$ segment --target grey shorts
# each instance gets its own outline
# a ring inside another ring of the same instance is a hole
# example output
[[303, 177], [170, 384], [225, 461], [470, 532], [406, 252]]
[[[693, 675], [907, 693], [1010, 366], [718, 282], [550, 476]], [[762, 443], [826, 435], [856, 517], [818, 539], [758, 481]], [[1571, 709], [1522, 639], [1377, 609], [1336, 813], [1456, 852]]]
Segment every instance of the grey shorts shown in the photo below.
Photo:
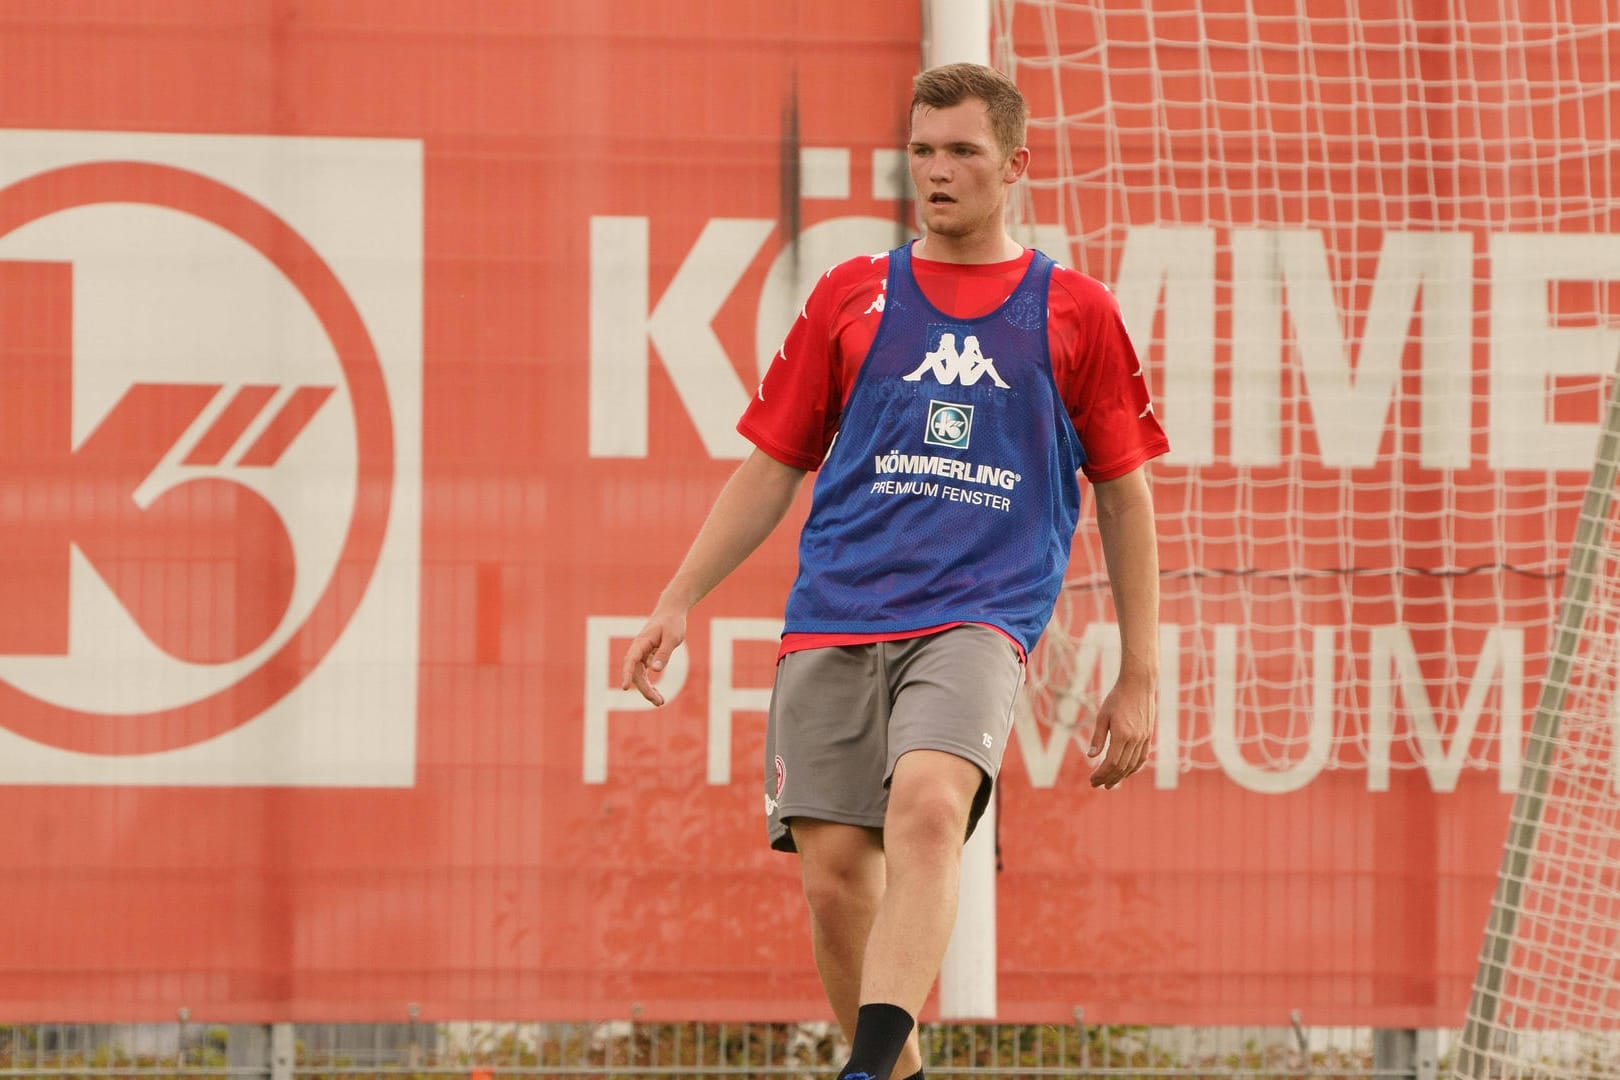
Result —
[[772, 849], [796, 851], [788, 822], [797, 817], [876, 828], [884, 825], [889, 781], [900, 755], [919, 748], [950, 752], [976, 764], [984, 775], [969, 815], [969, 835], [985, 808], [1011, 732], [1014, 702], [1024, 674], [1018, 650], [1004, 635], [988, 627], [970, 624], [923, 637], [855, 646], [818, 648], [791, 653], [779, 660], [768, 715], [764, 768], [767, 832]]

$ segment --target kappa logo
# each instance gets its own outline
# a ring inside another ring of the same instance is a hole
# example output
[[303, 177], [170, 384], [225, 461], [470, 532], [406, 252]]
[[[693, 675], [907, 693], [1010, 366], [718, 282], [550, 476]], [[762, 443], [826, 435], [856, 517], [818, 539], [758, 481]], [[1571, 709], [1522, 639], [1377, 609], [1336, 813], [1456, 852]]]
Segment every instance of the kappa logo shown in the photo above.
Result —
[[406, 141], [0, 130], [0, 504], [57, 508], [0, 518], [0, 783], [406, 786], [413, 782], [421, 474], [421, 147]]
[[1005, 389], [1009, 386], [996, 371], [993, 360], [982, 355], [978, 338], [966, 333], [959, 350], [955, 332], [948, 330], [939, 333], [937, 345], [914, 370], [902, 377], [904, 381], [919, 382], [925, 374], [930, 374], [942, 385], [974, 386], [986, 375], [997, 387]]
[[868, 315], [875, 312], [880, 314], [884, 312], [886, 303], [886, 279], [880, 282], [880, 289], [878, 294], [863, 314]]

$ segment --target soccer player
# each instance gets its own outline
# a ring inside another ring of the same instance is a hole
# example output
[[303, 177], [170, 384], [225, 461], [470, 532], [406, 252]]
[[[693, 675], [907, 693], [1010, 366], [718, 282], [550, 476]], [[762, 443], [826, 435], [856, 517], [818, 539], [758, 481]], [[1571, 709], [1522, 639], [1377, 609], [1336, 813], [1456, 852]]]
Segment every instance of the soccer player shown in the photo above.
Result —
[[688, 611], [759, 546], [785, 516], [806, 473], [818, 471], [786, 615], [766, 734], [765, 803], [770, 846], [798, 853], [816, 963], [831, 1005], [853, 1046], [843, 1080], [910, 1080], [924, 1076], [914, 1023], [937, 977], [956, 914], [961, 849], [987, 803], [1008, 737], [1025, 659], [1050, 618], [1066, 568], [1080, 507], [1079, 470], [1090, 482], [1121, 635], [1121, 672], [1096, 717], [1090, 784], [1112, 789], [1144, 764], [1156, 718], [1158, 578], [1155, 522], [1143, 465], [1169, 448], [1114, 298], [1100, 283], [1017, 244], [1004, 226], [1007, 197], [1028, 166], [1025, 102], [1012, 80], [982, 65], [956, 64], [928, 69], [914, 80], [908, 155], [923, 235], [883, 255], [853, 257], [820, 278], [738, 426], [756, 448], [724, 485], [696, 538], [622, 662], [622, 685], [662, 705], [654, 680], [684, 638]]

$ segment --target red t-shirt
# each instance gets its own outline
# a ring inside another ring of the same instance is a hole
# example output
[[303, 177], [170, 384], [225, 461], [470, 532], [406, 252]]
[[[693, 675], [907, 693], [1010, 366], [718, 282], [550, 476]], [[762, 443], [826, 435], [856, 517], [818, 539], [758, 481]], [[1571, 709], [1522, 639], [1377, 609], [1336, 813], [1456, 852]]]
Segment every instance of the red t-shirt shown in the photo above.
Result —
[[[830, 269], [818, 282], [738, 424], [738, 430], [764, 452], [790, 466], [813, 471], [821, 465], [836, 433], [843, 408], [880, 323], [889, 263], [887, 253], [850, 259]], [[1059, 264], [1053, 268], [1048, 293], [1048, 345], [1054, 379], [1086, 455], [1082, 473], [1093, 483], [1118, 478], [1168, 450], [1168, 441], [1153, 412], [1144, 373], [1129, 338], [1115, 298], [1101, 282]], [[1028, 268], [1032, 253], [1026, 249], [1018, 259], [992, 264], [954, 264], [911, 258], [918, 287], [935, 307], [951, 317], [967, 319], [990, 313], [1013, 293]], [[943, 626], [902, 633], [875, 635], [792, 634], [784, 637], [781, 651], [914, 637], [948, 628]]]

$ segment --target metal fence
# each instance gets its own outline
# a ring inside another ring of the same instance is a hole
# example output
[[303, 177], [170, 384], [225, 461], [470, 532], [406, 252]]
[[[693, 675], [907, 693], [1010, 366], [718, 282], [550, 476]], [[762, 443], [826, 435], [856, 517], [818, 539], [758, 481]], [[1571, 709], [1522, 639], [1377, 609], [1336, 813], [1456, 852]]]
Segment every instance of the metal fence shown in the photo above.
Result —
[[[846, 1047], [835, 1026], [823, 1023], [675, 1024], [618, 1021], [584, 1024], [520, 1023], [208, 1025], [183, 1016], [174, 1025], [0, 1025], [0, 1078], [99, 1077], [268, 1077], [272, 1080], [354, 1080], [358, 1078], [496, 1080], [511, 1077], [609, 1078], [648, 1080], [739, 1077], [827, 1080], [841, 1064]], [[1297, 1020], [1276, 1028], [1162, 1028], [1087, 1024], [1079, 1011], [1071, 1025], [924, 1024], [921, 1033], [929, 1077], [1253, 1078], [1436, 1080], [1444, 1075], [1450, 1032], [1305, 1027]]]

